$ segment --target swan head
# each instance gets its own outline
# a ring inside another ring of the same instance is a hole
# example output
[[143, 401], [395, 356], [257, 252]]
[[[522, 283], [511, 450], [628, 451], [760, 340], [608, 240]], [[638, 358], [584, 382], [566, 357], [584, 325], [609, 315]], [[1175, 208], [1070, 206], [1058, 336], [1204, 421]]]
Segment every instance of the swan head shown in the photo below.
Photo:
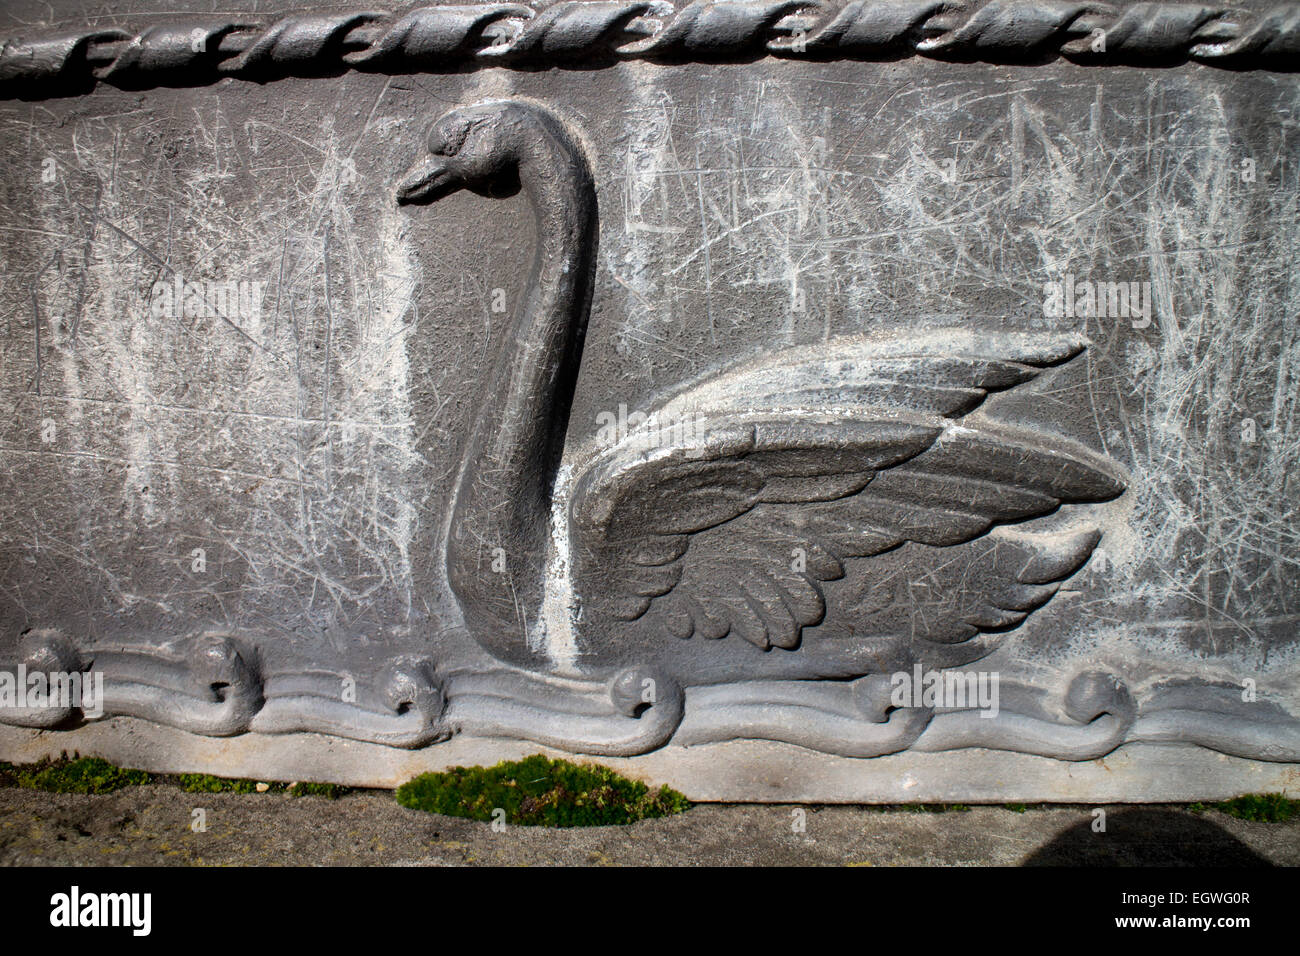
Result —
[[427, 139], [428, 155], [419, 160], [406, 174], [397, 189], [397, 201], [402, 204], [431, 203], [462, 188], [482, 190], [512, 171], [517, 162], [516, 144], [526, 109], [521, 104], [509, 102], [479, 104], [450, 111], [433, 124]]

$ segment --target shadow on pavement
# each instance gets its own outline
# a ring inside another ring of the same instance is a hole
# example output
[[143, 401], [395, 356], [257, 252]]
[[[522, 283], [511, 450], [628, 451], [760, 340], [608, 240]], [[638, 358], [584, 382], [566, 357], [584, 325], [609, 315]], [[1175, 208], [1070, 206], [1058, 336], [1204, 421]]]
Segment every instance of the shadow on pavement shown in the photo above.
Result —
[[1274, 865], [1223, 828], [1194, 813], [1155, 808], [1127, 808], [1107, 812], [1104, 832], [1094, 832], [1092, 820], [1067, 829], [1024, 860], [1023, 866], [1115, 865], [1150, 866], [1233, 866], [1268, 867]]

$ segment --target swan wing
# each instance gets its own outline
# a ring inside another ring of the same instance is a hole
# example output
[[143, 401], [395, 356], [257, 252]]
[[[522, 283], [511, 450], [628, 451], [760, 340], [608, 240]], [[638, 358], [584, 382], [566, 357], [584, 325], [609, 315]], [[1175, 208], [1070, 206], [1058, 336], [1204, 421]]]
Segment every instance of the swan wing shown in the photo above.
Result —
[[[1076, 445], [1033, 431], [994, 425], [967, 426], [956, 422], [993, 391], [1015, 387], [1083, 349], [1080, 341], [1056, 336], [973, 337], [956, 333], [911, 343], [855, 340], [775, 355], [710, 380], [667, 403], [645, 428], [594, 460], [574, 483], [570, 508], [576, 591], [584, 616], [634, 622], [654, 608], [667, 631], [680, 638], [738, 635], [760, 647], [797, 648], [804, 628], [821, 623], [826, 613], [825, 583], [845, 577], [845, 561], [876, 556], [908, 544], [945, 550], [983, 536], [996, 525], [1047, 515], [1064, 503], [1108, 500], [1123, 491], [1123, 484], [1102, 459]], [[945, 645], [1010, 623], [1047, 600], [1042, 589], [1079, 568], [1097, 542], [1095, 534], [1034, 545], [1020, 540], [1005, 547], [979, 603], [932, 615], [915, 636]], [[684, 420], [690, 424], [664, 442], [665, 422]]]

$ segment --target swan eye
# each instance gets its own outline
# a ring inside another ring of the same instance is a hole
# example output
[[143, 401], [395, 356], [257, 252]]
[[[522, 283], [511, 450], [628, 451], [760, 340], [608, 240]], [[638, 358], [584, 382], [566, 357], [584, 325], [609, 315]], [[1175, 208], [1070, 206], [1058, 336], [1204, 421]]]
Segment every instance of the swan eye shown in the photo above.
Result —
[[447, 157], [454, 157], [460, 150], [468, 135], [469, 125], [462, 125], [451, 129], [442, 128], [436, 129], [431, 133], [429, 146], [431, 154]]

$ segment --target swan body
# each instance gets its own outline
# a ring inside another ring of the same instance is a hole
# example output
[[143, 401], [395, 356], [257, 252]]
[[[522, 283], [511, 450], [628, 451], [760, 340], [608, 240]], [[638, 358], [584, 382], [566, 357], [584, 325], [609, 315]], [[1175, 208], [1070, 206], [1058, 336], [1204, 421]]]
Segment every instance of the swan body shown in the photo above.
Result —
[[[527, 296], [492, 373], [457, 484], [447, 539], [446, 572], [472, 638], [499, 660], [532, 671], [591, 677], [654, 674], [679, 685], [749, 680], [854, 677], [909, 667], [914, 660], [949, 667], [984, 656], [1086, 562], [1101, 536], [1095, 528], [1035, 531], [1019, 523], [1054, 513], [1062, 504], [1105, 501], [1125, 490], [1110, 462], [1072, 443], [1029, 429], [964, 420], [992, 392], [1016, 388], [1084, 350], [1085, 341], [1061, 335], [946, 332], [912, 337], [855, 337], [771, 353], [688, 384], [616, 444], [564, 445], [591, 301], [597, 239], [597, 198], [586, 153], [558, 117], [534, 104], [504, 100], [453, 110], [433, 125], [427, 151], [397, 190], [400, 203], [430, 203], [458, 188], [482, 189], [498, 179], [519, 184], [534, 212], [538, 237]], [[919, 580], [935, 588], [920, 612], [906, 591]], [[508, 555], [505, 574], [491, 568], [501, 551]]]

